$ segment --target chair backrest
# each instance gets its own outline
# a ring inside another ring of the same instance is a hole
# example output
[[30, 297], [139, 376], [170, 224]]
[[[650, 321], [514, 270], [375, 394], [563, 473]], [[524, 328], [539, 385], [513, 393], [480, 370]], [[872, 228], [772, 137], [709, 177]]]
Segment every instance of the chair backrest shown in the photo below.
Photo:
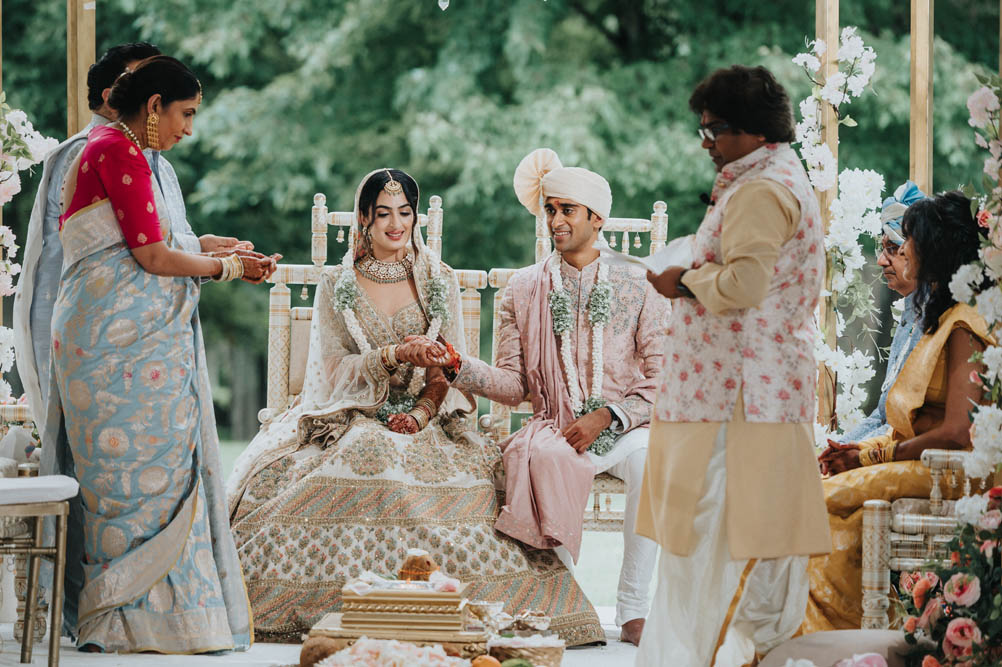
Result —
[[[602, 233], [611, 235], [609, 244], [616, 247], [616, 233], [620, 234], [619, 251], [630, 254], [631, 236], [634, 248], [642, 248], [641, 234], [648, 234], [648, 254], [652, 254], [663, 248], [667, 241], [668, 219], [666, 202], [658, 200], [654, 204], [650, 218], [609, 218], [604, 224]], [[489, 419], [481, 420], [481, 425], [498, 443], [511, 434], [511, 420], [513, 415], [532, 415], [532, 405], [527, 399], [514, 409], [496, 402], [490, 401]], [[500, 304], [508, 282], [517, 269], [495, 268], [488, 271], [488, 284], [495, 290], [492, 324], [492, 364], [496, 359], [500, 320]], [[536, 217], [536, 238], [535, 253], [537, 263], [550, 254], [551, 248], [549, 228], [544, 214]]]
[[[344, 228], [348, 227], [348, 239], [355, 231], [355, 216], [353, 212], [328, 212], [325, 194], [315, 194], [311, 217], [312, 245], [312, 264], [280, 264], [268, 282], [275, 284], [269, 293], [269, 312], [267, 406], [258, 413], [259, 422], [267, 423], [281, 413], [302, 390], [309, 345], [309, 333], [312, 316], [312, 307], [291, 307], [291, 285], [302, 285], [301, 299], [308, 299], [308, 286], [317, 284], [328, 259], [328, 226], [338, 227], [337, 242], [345, 242]], [[466, 343], [471, 354], [479, 354], [481, 290], [488, 285], [487, 272], [472, 270], [455, 270], [460, 286]], [[418, 224], [426, 229], [426, 243], [434, 251], [441, 254], [443, 217], [442, 200], [438, 195], [430, 197], [428, 213], [418, 215]]]

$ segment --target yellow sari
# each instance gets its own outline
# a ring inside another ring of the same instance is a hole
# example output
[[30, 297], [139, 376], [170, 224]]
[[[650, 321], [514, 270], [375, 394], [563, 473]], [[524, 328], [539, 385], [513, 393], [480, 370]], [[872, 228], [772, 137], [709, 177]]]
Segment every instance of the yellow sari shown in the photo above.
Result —
[[[929, 496], [932, 484], [928, 469], [918, 461], [897, 461], [862, 467], [833, 476], [823, 482], [833, 546], [831, 554], [811, 558], [809, 562], [810, 595], [802, 633], [830, 630], [860, 628], [862, 615], [862, 556], [861, 545], [863, 502], [872, 499], [882, 499], [892, 502], [900, 498], [920, 498]], [[888, 395], [886, 408], [889, 433], [860, 442], [862, 448], [880, 447], [914, 438], [914, 419], [923, 405], [945, 407], [947, 391], [947, 355], [945, 347], [950, 334], [956, 329], [965, 329], [986, 345], [995, 344], [985, 321], [973, 307], [958, 303], [943, 314], [935, 331], [922, 337], [909, 356]], [[944, 489], [944, 496], [958, 495], [960, 490]]]

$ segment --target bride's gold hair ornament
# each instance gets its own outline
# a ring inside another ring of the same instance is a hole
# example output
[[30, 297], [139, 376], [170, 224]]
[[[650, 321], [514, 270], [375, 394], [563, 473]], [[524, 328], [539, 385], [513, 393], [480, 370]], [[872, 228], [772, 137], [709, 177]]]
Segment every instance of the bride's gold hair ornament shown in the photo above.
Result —
[[386, 193], [392, 196], [395, 196], [403, 193], [403, 188], [400, 182], [394, 179], [387, 168], [386, 173], [389, 179], [386, 183], [383, 188]]

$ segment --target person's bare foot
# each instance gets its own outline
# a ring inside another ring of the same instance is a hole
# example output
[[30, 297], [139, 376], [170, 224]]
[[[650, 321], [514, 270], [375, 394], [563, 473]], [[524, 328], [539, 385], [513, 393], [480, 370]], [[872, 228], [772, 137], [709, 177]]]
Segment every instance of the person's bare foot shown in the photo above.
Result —
[[620, 641], [627, 642], [639, 646], [641, 638], [645, 625], [645, 618], [637, 618], [626, 622], [622, 625]]

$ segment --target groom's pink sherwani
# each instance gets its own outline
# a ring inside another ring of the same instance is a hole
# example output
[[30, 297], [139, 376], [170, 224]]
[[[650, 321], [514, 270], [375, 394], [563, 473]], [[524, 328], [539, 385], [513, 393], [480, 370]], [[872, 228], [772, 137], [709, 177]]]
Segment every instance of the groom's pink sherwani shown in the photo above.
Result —
[[[564, 545], [576, 560], [580, 547], [583, 514], [595, 469], [587, 454], [578, 454], [559, 433], [573, 420], [565, 376], [559, 353], [559, 339], [554, 335], [547, 297], [552, 288], [545, 261], [519, 270], [511, 278], [502, 299], [494, 367], [466, 355], [453, 386], [514, 407], [529, 396], [535, 412], [529, 422], [502, 444], [506, 474], [506, 500], [495, 528], [527, 544], [542, 548]], [[612, 320], [604, 329], [603, 354], [604, 378], [601, 395], [625, 417], [627, 431], [648, 424], [662, 365], [663, 336], [671, 306], [653, 290], [641, 271], [611, 266], [608, 276], [613, 285]], [[579, 270], [562, 261], [561, 273], [576, 324], [569, 333], [582, 397], [589, 396], [592, 379], [592, 328], [588, 321], [587, 302], [597, 276], [598, 260]]]

